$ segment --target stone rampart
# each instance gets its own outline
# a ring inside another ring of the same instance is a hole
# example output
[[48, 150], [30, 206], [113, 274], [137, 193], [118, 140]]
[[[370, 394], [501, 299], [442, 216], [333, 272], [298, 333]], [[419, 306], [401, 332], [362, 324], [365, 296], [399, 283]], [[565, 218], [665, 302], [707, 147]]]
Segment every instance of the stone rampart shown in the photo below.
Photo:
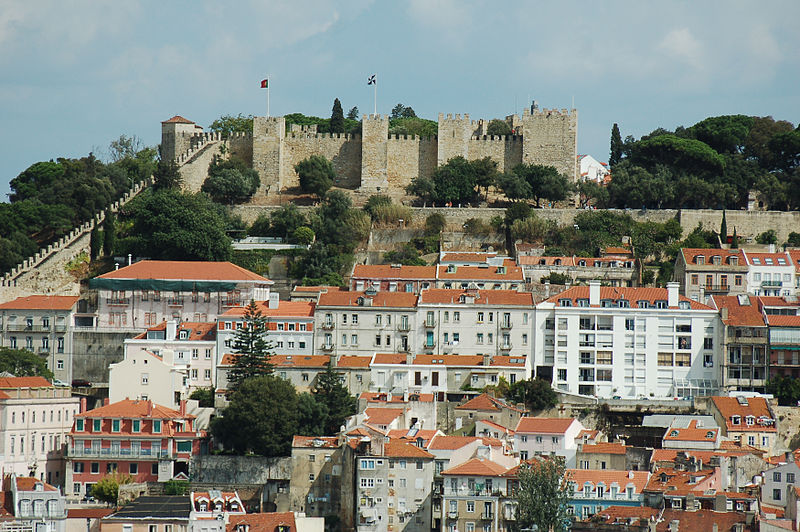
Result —
[[361, 163], [361, 137], [356, 135], [316, 133], [290, 133], [285, 137], [281, 165], [281, 174], [283, 188], [299, 187], [299, 180], [294, 168], [296, 164], [312, 155], [320, 155], [331, 161], [338, 177], [336, 185], [345, 188], [356, 188], [360, 185]]
[[292, 457], [281, 457], [271, 458], [256, 456], [241, 456], [207, 455], [195, 457], [190, 464], [190, 476], [194, 482], [220, 485], [231, 484], [266, 484], [270, 481], [279, 480], [290, 480], [292, 471]]

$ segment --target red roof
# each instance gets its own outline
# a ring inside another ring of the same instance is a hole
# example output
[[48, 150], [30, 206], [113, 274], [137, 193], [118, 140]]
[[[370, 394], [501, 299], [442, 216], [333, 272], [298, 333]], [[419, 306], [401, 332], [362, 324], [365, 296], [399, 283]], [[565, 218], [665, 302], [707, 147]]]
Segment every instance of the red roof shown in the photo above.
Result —
[[522, 356], [495, 355], [492, 358], [489, 365], [492, 366], [503, 366], [524, 367], [526, 363], [526, 357]]
[[194, 122], [187, 119], [179, 115], [176, 115], [171, 118], [165, 121], [162, 121], [162, 124], [169, 123], [178, 123], [191, 124], [195, 124]]
[[54, 385], [43, 377], [37, 376], [31, 377], [0, 377], [0, 389], [32, 388], [52, 387]]
[[285, 532], [297, 532], [294, 512], [272, 512], [270, 513], [259, 513], [240, 515], [230, 515], [229, 520], [226, 526], [226, 532], [235, 532], [240, 525], [247, 525], [250, 532], [275, 532], [281, 527], [286, 527]]
[[702, 493], [708, 489], [715, 489], [719, 487], [714, 478], [715, 469], [707, 469], [696, 471], [689, 471], [679, 470], [669, 467], [657, 468], [647, 483], [646, 489], [649, 491], [663, 492], [673, 496], [684, 496], [691, 492], [698, 492]]
[[379, 280], [384, 279], [388, 280], [392, 279], [403, 280], [409, 279], [426, 280], [435, 280], [436, 266], [409, 266], [403, 265], [399, 266], [385, 265], [369, 265], [357, 264], [354, 268], [352, 276], [353, 279], [366, 279]]
[[442, 475], [465, 476], [472, 476], [493, 477], [500, 476], [507, 472], [508, 468], [504, 466], [487, 459], [477, 458], [473, 458], [465, 462], [445, 470], [441, 472]]
[[292, 443], [292, 447], [327, 448], [339, 448], [339, 442], [337, 437], [322, 437], [306, 436], [294, 435]]
[[414, 357], [413, 364], [422, 365], [464, 366], [469, 366], [471, 367], [483, 365], [483, 355], [435, 355], [421, 354]]
[[172, 261], [142, 260], [114, 271], [103, 274], [98, 278], [111, 279], [152, 279], [226, 281], [250, 281], [271, 282], [263, 277], [230, 262], [192, 261]]
[[573, 418], [553, 418], [531, 417], [521, 417], [515, 429], [515, 433], [537, 434], [535, 433], [554, 434], [564, 434], [573, 423], [577, 423], [577, 420]]
[[482, 441], [482, 438], [470, 436], [440, 436], [442, 435], [434, 437], [428, 448], [432, 450], [453, 450], [458, 449], [477, 441]]
[[624, 491], [626, 486], [633, 484], [637, 493], [641, 493], [647, 484], [651, 474], [647, 471], [605, 470], [571, 469], [567, 469], [567, 478], [577, 485], [576, 492], [580, 491], [584, 485], [588, 483], [595, 487], [599, 483], [603, 483], [608, 491], [612, 483], [616, 483], [619, 487], [620, 491]]
[[423, 439], [423, 443], [426, 447], [431, 439], [440, 432], [436, 429], [393, 429], [388, 431], [388, 436], [393, 439], [415, 442], [419, 439]]
[[276, 368], [281, 367], [307, 367], [320, 368], [327, 367], [331, 357], [327, 355], [273, 355], [270, 359], [270, 361]]
[[113, 508], [72, 508], [67, 510], [67, 519], [100, 519], [115, 512]]
[[442, 280], [453, 280], [457, 281], [461, 280], [492, 281], [515, 281], [520, 282], [524, 281], [524, 276], [521, 268], [512, 263], [502, 266], [506, 273], [502, 273], [498, 271], [499, 266], [491, 266], [487, 267], [475, 266], [456, 266], [454, 271], [448, 272], [448, 265], [437, 265], [437, 279]]
[[377, 292], [373, 295], [367, 295], [365, 291], [337, 291], [319, 294], [319, 306], [338, 306], [357, 307], [366, 305], [359, 305], [359, 301], [365, 301], [371, 299], [371, 307], [412, 308], [416, 307], [417, 297], [414, 293], [400, 292], [389, 292], [381, 291]]
[[504, 408], [518, 412], [525, 412], [525, 410], [520, 409], [513, 405], [484, 393], [469, 400], [465, 403], [456, 407], [456, 410], [469, 410], [492, 411], [500, 411]]
[[[737, 432], [747, 431], [752, 432], [777, 432], [775, 421], [769, 407], [767, 400], [762, 397], [749, 397], [746, 401], [747, 404], [740, 403], [736, 397], [730, 397], [714, 396], [712, 399], [714, 405], [725, 420], [727, 430]], [[752, 416], [754, 422], [750, 425], [747, 424], [747, 417]], [[734, 425], [733, 420], [733, 416], [739, 416], [739, 423]], [[767, 424], [759, 423], [761, 419], [768, 420], [772, 423]]]
[[376, 353], [374, 357], [373, 364], [406, 364], [407, 358], [405, 354], [393, 353]]
[[[263, 316], [270, 318], [295, 317], [314, 317], [315, 302], [305, 301], [284, 301], [282, 300], [278, 302], [278, 308], [273, 309], [269, 308], [269, 301], [260, 301], [256, 303]], [[220, 316], [223, 318], [238, 317], [245, 315], [246, 307], [233, 307]]]
[[766, 315], [769, 326], [795, 327], [800, 327], [800, 315], [780, 315], [768, 314]]
[[[403, 404], [407, 402], [404, 398], [402, 394], [397, 394], [381, 392], [362, 392], [359, 398], [365, 400], [370, 403], [381, 403], [385, 404], [398, 403]], [[413, 396], [416, 402], [433, 402], [434, 398], [434, 393], [415, 393], [413, 394], [409, 394], [409, 397]]]
[[421, 448], [413, 444], [404, 441], [396, 440], [391, 440], [384, 445], [384, 451], [383, 455], [387, 457], [406, 458], [433, 458], [433, 455]]
[[721, 262], [720, 266], [725, 266], [729, 267], [734, 265], [727, 264], [727, 257], [735, 256], [739, 258], [738, 266], [746, 270], [746, 265], [743, 254], [741, 249], [733, 250], [710, 248], [682, 248], [681, 253], [684, 259], [687, 264], [694, 264], [696, 257], [701, 256], [705, 258], [705, 265], [713, 265], [712, 261], [712, 257], [716, 256], [720, 256]]
[[673, 441], [689, 441], [696, 442], [700, 441], [715, 442], [719, 434], [719, 427], [710, 428], [698, 427], [698, 420], [691, 420], [687, 428], [672, 427], [668, 428], [662, 440]]
[[476, 424], [480, 423], [496, 429], [500, 432], [512, 435], [514, 434], [514, 431], [498, 423], [491, 420], [485, 419], [476, 419]]
[[443, 263], [448, 262], [485, 262], [489, 259], [497, 256], [497, 252], [446, 252], [439, 261]]
[[531, 307], [534, 303], [533, 294], [529, 292], [520, 292], [513, 290], [439, 289], [428, 289], [422, 291], [420, 295], [420, 303], [429, 304], [462, 304], [462, 296], [469, 297], [474, 297], [474, 303], [480, 305], [501, 305], [522, 306]]
[[344, 356], [341, 356], [337, 362], [337, 367], [361, 367], [368, 368], [370, 364], [372, 357], [370, 356], [365, 356], [348, 355]]
[[629, 446], [627, 446], [621, 443], [616, 443], [602, 442], [595, 444], [584, 444], [581, 449], [581, 452], [591, 454], [604, 454], [625, 455]]
[[727, 320], [723, 320], [725, 324], [730, 326], [753, 327], [765, 327], [766, 325], [758, 303], [758, 297], [750, 295], [742, 295], [741, 298], [750, 304], [741, 304], [740, 296], [731, 296], [713, 295], [712, 299], [715, 307], [719, 309], [727, 308], [728, 316]]
[[366, 408], [364, 413], [366, 414], [367, 420], [370, 424], [381, 425], [388, 425], [404, 413], [403, 408]]
[[79, 298], [78, 296], [59, 296], [33, 295], [18, 298], [8, 302], [0, 304], [0, 310], [71, 310]]
[[148, 400], [139, 400], [125, 399], [120, 401], [84, 412], [78, 414], [74, 417], [83, 418], [127, 418], [182, 419], [188, 419], [196, 417], [188, 414], [183, 415], [178, 411], [154, 403]]
[[[600, 300], [628, 300], [631, 308], [636, 308], [638, 301], [646, 301], [653, 306], [656, 301], [668, 301], [668, 288], [638, 287], [606, 287], [600, 286]], [[574, 286], [562, 292], [547, 299], [546, 302], [558, 304], [560, 300], [568, 299], [572, 301], [572, 306], [577, 306], [577, 300], [582, 299], [589, 299], [590, 290], [590, 286]], [[679, 301], [689, 303], [692, 310], [710, 310], [711, 308], [705, 305], [692, 300], [679, 294]]]
[[[181, 340], [184, 341], [212, 341], [216, 339], [216, 322], [179, 322], [176, 326], [176, 333], [182, 331], [186, 331], [190, 333], [187, 338]], [[147, 339], [147, 331], [166, 331], [167, 321], [163, 321], [159, 324], [149, 328], [143, 333], [135, 337], [135, 339]], [[180, 339], [178, 334], [176, 339]]]
[[31, 477], [16, 477], [17, 490], [22, 491], [34, 491], [36, 484], [42, 484], [45, 491], [59, 491], [55, 487], [35, 478]]

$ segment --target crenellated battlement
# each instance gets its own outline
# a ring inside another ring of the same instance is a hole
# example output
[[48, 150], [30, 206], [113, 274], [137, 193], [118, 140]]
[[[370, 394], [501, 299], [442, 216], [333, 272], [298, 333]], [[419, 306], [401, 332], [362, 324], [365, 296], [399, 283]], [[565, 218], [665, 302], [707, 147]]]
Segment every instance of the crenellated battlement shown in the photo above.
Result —
[[361, 136], [357, 134], [339, 133], [323, 133], [301, 132], [292, 131], [287, 134], [285, 138], [308, 139], [334, 139], [357, 140], [361, 138]]
[[396, 134], [389, 134], [388, 140], [393, 141], [407, 141], [405, 140], [416, 142], [431, 142], [437, 140], [437, 136], [429, 136], [421, 137], [418, 135]]
[[575, 109], [570, 110], [562, 108], [562, 109], [543, 109], [535, 108], [532, 114], [529, 108], [525, 108], [523, 111], [523, 117], [577, 117], [577, 110]]

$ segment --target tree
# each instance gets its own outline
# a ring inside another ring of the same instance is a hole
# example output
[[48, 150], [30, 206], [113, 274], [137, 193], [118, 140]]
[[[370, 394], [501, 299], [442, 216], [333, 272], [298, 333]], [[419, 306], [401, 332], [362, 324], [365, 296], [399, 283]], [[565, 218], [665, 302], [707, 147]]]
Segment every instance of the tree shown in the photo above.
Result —
[[487, 135], [494, 136], [508, 136], [513, 135], [513, 131], [511, 127], [506, 120], [494, 119], [488, 123], [487, 128]]
[[585, 207], [593, 204], [601, 208], [605, 206], [609, 203], [609, 193], [607, 188], [592, 180], [587, 180], [578, 182], [577, 188], [579, 195], [580, 206]]
[[531, 196], [536, 203], [538, 209], [541, 199], [547, 199], [554, 202], [564, 200], [572, 189], [572, 186], [566, 177], [560, 175], [555, 167], [543, 165], [525, 164], [519, 164], [513, 169], [513, 173], [526, 180], [530, 187], [531, 191]]
[[483, 158], [471, 161], [472, 168], [475, 175], [475, 183], [478, 188], [484, 188], [485, 196], [488, 202], [488, 188], [494, 185], [499, 174], [497, 162], [488, 156]]
[[123, 134], [117, 139], [110, 142], [109, 149], [109, 158], [111, 162], [117, 162], [126, 158], [134, 158], [136, 155], [143, 147], [141, 140], [136, 135], [129, 137]]
[[332, 109], [332, 112], [329, 124], [329, 129], [330, 133], [344, 133], [345, 131], [344, 115], [341, 103], [339, 99], [335, 98]]
[[435, 188], [435, 202], [448, 202], [452, 204], [464, 204], [472, 202], [476, 197], [477, 176], [471, 163], [461, 156], [456, 156], [437, 168], [432, 176]]
[[168, 161], [160, 160], [153, 175], [154, 179], [153, 189], [157, 190], [166, 189], [180, 189], [184, 183], [178, 167], [175, 161]]
[[228, 375], [229, 390], [236, 389], [247, 379], [271, 374], [274, 366], [270, 363], [272, 346], [267, 340], [266, 319], [256, 302], [252, 300], [245, 309], [243, 318], [244, 322], [242, 327], [236, 329], [233, 343], [234, 359], [234, 364]]
[[780, 405], [785, 406], [796, 406], [800, 400], [800, 380], [785, 375], [777, 374], [769, 379], [766, 385], [766, 392], [772, 394], [778, 399]]
[[304, 226], [295, 229], [292, 235], [291, 240], [298, 244], [303, 245], [309, 245], [313, 243], [315, 238], [314, 232], [311, 228]]
[[199, 402], [199, 406], [205, 408], [210, 407], [214, 407], [214, 390], [212, 386], [208, 388], [198, 388], [192, 391], [193, 392], [189, 395], [189, 399], [196, 400]]
[[569, 282], [571, 282], [571, 278], [567, 274], [556, 272], [551, 272], [548, 276], [540, 278], [540, 283], [547, 281], [554, 285], [565, 285]]
[[347, 417], [356, 413], [357, 400], [349, 392], [343, 381], [342, 373], [335, 371], [332, 359], [324, 372], [318, 374], [316, 384], [312, 391], [318, 402], [326, 406], [328, 416], [325, 424], [326, 434], [338, 434]]
[[396, 251], [389, 251], [384, 254], [384, 260], [392, 264], [397, 264], [419, 266], [424, 266], [428, 263], [420, 257], [420, 253], [414, 246], [409, 243], [404, 243], [400, 250]]
[[348, 112], [346, 118], [349, 120], [359, 120], [359, 110], [357, 106], [353, 106]]
[[731, 249], [738, 249], [739, 247], [739, 241], [736, 229], [734, 226], [734, 231], [732, 236], [731, 245]]
[[190, 490], [191, 486], [189, 482], [184, 480], [180, 480], [170, 479], [164, 483], [164, 487], [163, 489], [165, 495], [186, 495]]
[[304, 192], [316, 195], [320, 199], [324, 198], [327, 192], [333, 184], [336, 178], [336, 174], [332, 164], [329, 160], [322, 156], [318, 155], [313, 155], [308, 158], [301, 161], [294, 166], [294, 170], [298, 174], [300, 187]]
[[800, 247], [800, 234], [799, 232], [791, 231], [788, 236], [787, 245], [793, 247]]
[[129, 484], [133, 482], [133, 477], [130, 475], [124, 475], [116, 472], [105, 476], [92, 486], [92, 495], [94, 498], [107, 503], [116, 505], [118, 499], [119, 489], [119, 485]]
[[720, 231], [720, 237], [722, 244], [727, 244], [727, 239], [728, 233], [727, 228], [726, 213], [723, 209]]
[[252, 453], [268, 457], [277, 456], [288, 456], [291, 451], [291, 441], [298, 428], [298, 398], [294, 387], [289, 381], [273, 375], [263, 375], [244, 380], [229, 396], [229, 403], [221, 417], [216, 417], [211, 423], [211, 431], [214, 438], [226, 448], [238, 454]]
[[224, 115], [213, 121], [209, 127], [209, 131], [220, 133], [224, 139], [228, 138], [233, 132], [244, 133], [253, 133], [253, 115], [244, 116], [240, 114], [234, 117], [230, 115]]
[[100, 254], [102, 250], [103, 244], [103, 234], [100, 232], [99, 224], [94, 226], [90, 234], [90, 256], [91, 260], [95, 260]]
[[247, 167], [241, 159], [235, 157], [227, 160], [215, 158], [209, 166], [208, 175], [201, 188], [202, 191], [208, 194], [217, 202], [231, 204], [245, 201], [254, 195], [260, 185], [260, 179], [256, 170]]
[[320, 401], [312, 394], [306, 392], [298, 395], [298, 434], [306, 436], [324, 436], [329, 434], [326, 430], [326, 425], [328, 417], [328, 409], [324, 402]]
[[295, 204], [289, 203], [272, 212], [269, 217], [270, 221], [270, 227], [264, 236], [274, 236], [283, 238], [288, 241], [292, 238], [297, 229], [308, 224], [306, 216], [299, 210]]
[[366, 203], [363, 208], [370, 216], [374, 221], [376, 217], [375, 214], [376, 209], [380, 207], [392, 205], [393, 203], [391, 197], [384, 195], [371, 195], [368, 199]]
[[432, 213], [426, 218], [425, 223], [425, 235], [428, 236], [438, 235], [446, 228], [447, 222], [446, 217], [440, 213]]
[[116, 217], [114, 213], [110, 208], [106, 212], [103, 227], [104, 228], [103, 235], [103, 250], [105, 255], [109, 257], [113, 255], [116, 239]]
[[687, 132], [694, 138], [701, 141], [710, 146], [719, 153], [738, 153], [744, 150], [754, 121], [753, 117], [742, 115], [726, 115], [707, 118], [688, 128]]
[[406, 106], [401, 103], [399, 103], [392, 109], [390, 118], [394, 119], [403, 118], [417, 118], [413, 108]]
[[496, 186], [501, 189], [507, 198], [511, 200], [522, 200], [532, 198], [532, 190], [528, 182], [522, 177], [512, 172], [498, 175], [496, 182]]
[[621, 161], [623, 153], [623, 148], [624, 146], [619, 129], [618, 124], [614, 123], [612, 127], [610, 145], [609, 165], [612, 169]]
[[773, 244], [777, 244], [777, 235], [775, 229], [770, 229], [761, 233], [756, 236], [756, 243], [764, 245]]
[[516, 220], [524, 220], [532, 215], [532, 208], [526, 203], [518, 202], [513, 204], [505, 210], [505, 214], [504, 223], [506, 227], [510, 227]]
[[549, 531], [558, 532], [568, 530], [569, 517], [567, 511], [569, 502], [573, 494], [573, 487], [566, 469], [564, 458], [560, 456], [539, 458], [528, 464], [524, 463], [520, 465], [518, 475], [519, 486], [517, 490], [517, 498], [518, 506], [516, 526], [521, 530], [530, 529], [535, 525], [541, 531]]
[[558, 404], [558, 395], [552, 388], [549, 382], [540, 378], [534, 378], [532, 379], [518, 381], [511, 385], [507, 397], [514, 402], [525, 404], [528, 409], [532, 411], [539, 411], [554, 407]]
[[53, 380], [53, 373], [49, 370], [45, 359], [27, 350], [15, 349], [4, 347], [0, 347], [0, 373], [7, 372], [15, 376], [41, 376], [49, 380]]

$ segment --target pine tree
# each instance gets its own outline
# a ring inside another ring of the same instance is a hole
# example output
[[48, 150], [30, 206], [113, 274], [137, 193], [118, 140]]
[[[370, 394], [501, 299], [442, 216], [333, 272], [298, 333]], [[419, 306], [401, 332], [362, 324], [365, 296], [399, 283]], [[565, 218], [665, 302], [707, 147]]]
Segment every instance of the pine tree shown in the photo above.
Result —
[[622, 158], [623, 146], [624, 146], [619, 129], [618, 124], [614, 123], [612, 127], [610, 146], [609, 166], [613, 168], [616, 164], [620, 162]]
[[272, 354], [272, 344], [266, 340], [266, 320], [257, 304], [252, 299], [249, 305], [245, 309], [243, 326], [236, 329], [233, 346], [235, 357], [234, 367], [230, 370], [228, 377], [228, 392], [234, 391], [244, 380], [254, 377], [272, 374], [273, 366], [270, 361]]
[[318, 374], [316, 384], [312, 392], [317, 400], [327, 407], [328, 415], [325, 430], [328, 435], [338, 434], [347, 417], [356, 413], [356, 398], [350, 395], [347, 387], [343, 384], [341, 374], [335, 371], [332, 359], [323, 373]]
[[116, 237], [116, 222], [115, 215], [112, 210], [107, 209], [104, 222], [103, 247], [104, 254], [109, 257], [113, 254]]
[[359, 110], [357, 106], [353, 106], [348, 112], [347, 115], [347, 119], [352, 120], [358, 120], [359, 118]]
[[332, 133], [345, 133], [345, 127], [343, 109], [340, 100], [336, 98], [333, 105], [331, 118], [329, 124], [329, 131]]
[[722, 220], [720, 230], [720, 238], [723, 245], [727, 244], [727, 231], [726, 212], [727, 211], [723, 210]]

